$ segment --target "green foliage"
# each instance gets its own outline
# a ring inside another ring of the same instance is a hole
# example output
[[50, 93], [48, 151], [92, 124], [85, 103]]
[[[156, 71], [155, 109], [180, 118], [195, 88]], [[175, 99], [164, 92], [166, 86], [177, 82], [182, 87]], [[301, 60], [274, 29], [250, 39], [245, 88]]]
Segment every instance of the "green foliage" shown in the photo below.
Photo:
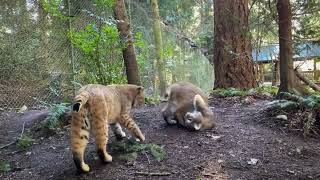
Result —
[[249, 91], [249, 92], [261, 94], [262, 93], [270, 93], [272, 95], [276, 95], [278, 91], [278, 87], [272, 86], [262, 86], [255, 88]]
[[122, 49], [126, 46], [120, 41], [118, 31], [115, 25], [111, 25], [105, 24], [98, 28], [95, 24], [89, 24], [82, 30], [69, 32], [69, 37], [74, 46], [80, 50], [84, 54], [84, 58], [81, 60], [80, 65], [81, 69], [78, 73], [83, 81], [89, 83], [111, 84], [114, 83], [126, 83], [126, 77], [120, 74], [124, 71], [123, 70]]
[[149, 96], [145, 97], [145, 103], [148, 104], [157, 104], [161, 102], [160, 97], [159, 95], [155, 95], [153, 96]]
[[115, 2], [115, 0], [94, 0], [94, 2], [98, 7], [107, 8], [112, 8]]
[[287, 100], [276, 100], [274, 101], [273, 101], [267, 104], [268, 107], [272, 109], [278, 110], [282, 110], [295, 109], [300, 106], [299, 105], [299, 104], [295, 102]]
[[26, 135], [22, 135], [21, 139], [20, 137], [17, 144], [18, 146], [19, 147], [23, 149], [25, 149], [29, 147], [33, 144], [34, 140], [34, 138], [33, 140], [30, 136]]
[[11, 167], [9, 162], [5, 161], [0, 161], [0, 172], [7, 172], [11, 170]]
[[61, 8], [63, 4], [63, 1], [65, 0], [40, 0], [40, 3], [44, 10], [52, 15], [52, 16], [57, 17], [62, 19], [66, 19], [67, 17], [62, 14]]
[[70, 105], [67, 103], [61, 103], [59, 104], [55, 104], [51, 105], [51, 108], [49, 113], [48, 116], [44, 122], [43, 127], [46, 129], [50, 130], [54, 130], [61, 126], [62, 122], [61, 121], [63, 115], [64, 115], [68, 108], [67, 105]]
[[219, 89], [213, 90], [213, 93], [215, 93], [219, 95], [221, 97], [226, 97], [241, 96], [241, 97], [246, 96], [248, 95], [248, 91], [246, 91], [234, 88], [230, 88], [222, 89], [223, 88]]
[[155, 159], [159, 162], [163, 160], [164, 159], [166, 154], [164, 149], [161, 147], [155, 144], [148, 144], [146, 148], [146, 150], [150, 151], [150, 152]]
[[126, 141], [116, 142], [111, 145], [111, 148], [115, 151], [121, 153], [120, 158], [126, 160], [134, 161], [137, 157], [139, 152], [144, 152], [142, 151], [149, 152], [150, 152], [153, 157], [158, 161], [160, 162], [161, 161], [165, 158], [166, 154], [165, 150], [160, 146], [155, 144], [143, 144], [139, 142], [137, 142], [133, 140], [128, 140]]

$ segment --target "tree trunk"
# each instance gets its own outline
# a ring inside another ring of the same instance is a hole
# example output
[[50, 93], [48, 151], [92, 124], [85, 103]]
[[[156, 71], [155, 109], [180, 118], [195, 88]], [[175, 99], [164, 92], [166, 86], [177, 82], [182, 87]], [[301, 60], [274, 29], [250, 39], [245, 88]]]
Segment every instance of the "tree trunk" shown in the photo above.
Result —
[[264, 76], [265, 78], [264, 73], [265, 73], [264, 70], [264, 64], [262, 63], [260, 64], [259, 65], [259, 80], [262, 85], [264, 84], [265, 80], [265, 79]]
[[277, 60], [275, 60], [273, 64], [273, 75], [272, 82], [272, 86], [277, 86], [279, 82], [279, 61]]
[[299, 91], [300, 88], [295, 88], [295, 84], [298, 86], [295, 82], [295, 79], [293, 65], [293, 59], [292, 36], [292, 13], [291, 9], [290, 0], [278, 0], [277, 3], [278, 20], [279, 30], [279, 35], [280, 57], [280, 85], [278, 93], [279, 96], [281, 91], [282, 92], [288, 92], [292, 93], [301, 94]]
[[233, 87], [243, 89], [253, 88], [257, 85], [254, 74], [254, 66], [252, 60], [252, 48], [250, 40], [248, 21], [248, 0], [214, 0], [214, 58], [213, 58], [215, 77], [215, 88], [224, 88]]
[[138, 66], [137, 64], [134, 46], [130, 30], [130, 25], [127, 18], [125, 5], [124, 0], [115, 0], [114, 11], [114, 16], [117, 21], [117, 26], [120, 36], [120, 38], [124, 41], [122, 42], [126, 42], [126, 48], [123, 49], [123, 55], [124, 63], [126, 68], [126, 72], [128, 83], [131, 84], [141, 85], [139, 74]]
[[157, 0], [151, 0], [152, 12], [154, 22], [153, 26], [154, 40], [155, 38], [156, 55], [157, 59], [158, 73], [160, 87], [160, 94], [163, 95], [165, 91], [166, 87], [166, 81], [164, 65], [163, 53], [162, 42], [162, 38], [160, 24], [160, 19], [158, 5]]

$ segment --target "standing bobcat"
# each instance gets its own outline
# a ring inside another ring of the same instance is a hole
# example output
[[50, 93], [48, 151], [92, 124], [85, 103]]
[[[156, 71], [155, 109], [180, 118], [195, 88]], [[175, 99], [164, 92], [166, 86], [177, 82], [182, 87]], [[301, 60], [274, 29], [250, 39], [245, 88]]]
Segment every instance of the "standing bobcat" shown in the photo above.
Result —
[[165, 106], [162, 110], [162, 114], [165, 121], [169, 124], [179, 124], [190, 129], [197, 130], [203, 130], [212, 128], [214, 126], [213, 119], [213, 112], [209, 109], [208, 104], [208, 100], [207, 96], [203, 93], [201, 89], [192, 84], [188, 82], [179, 82], [174, 84], [167, 88], [165, 96], [166, 101], [167, 101]]
[[97, 84], [90, 84], [81, 88], [75, 98], [75, 102], [73, 106], [71, 128], [71, 149], [73, 154], [73, 158], [77, 169], [83, 172], [89, 172], [89, 166], [84, 161], [84, 153], [89, 137], [89, 130], [92, 129], [93, 134], [97, 148], [97, 152], [100, 159], [104, 162], [112, 162], [112, 156], [107, 153], [106, 148], [108, 137], [108, 126], [111, 124], [112, 129], [117, 137], [124, 137], [125, 135], [121, 128], [120, 124], [127, 127], [140, 141], [146, 140], [139, 128], [129, 114], [132, 107], [135, 107], [144, 104], [144, 94], [142, 86], [130, 85], [111, 85], [105, 86]]

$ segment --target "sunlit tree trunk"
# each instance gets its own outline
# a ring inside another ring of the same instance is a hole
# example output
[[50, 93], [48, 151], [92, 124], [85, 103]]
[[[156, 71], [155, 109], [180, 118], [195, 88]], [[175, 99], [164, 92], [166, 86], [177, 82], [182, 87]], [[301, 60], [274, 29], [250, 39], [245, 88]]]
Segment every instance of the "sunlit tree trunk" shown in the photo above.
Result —
[[156, 55], [157, 59], [158, 73], [160, 93], [162, 96], [165, 91], [166, 85], [165, 71], [164, 64], [163, 51], [162, 42], [162, 38], [160, 24], [160, 19], [158, 5], [157, 0], [151, 0], [152, 12], [154, 24], [153, 22], [153, 32], [155, 41]]
[[215, 77], [215, 88], [225, 88], [232, 87], [244, 89], [253, 88], [257, 85], [254, 74], [254, 66], [252, 60], [252, 48], [250, 40], [250, 36], [248, 22], [248, 0], [214, 0], [214, 58], [213, 58]]
[[278, 0], [277, 3], [278, 20], [279, 30], [279, 35], [280, 57], [280, 85], [278, 94], [278, 96], [280, 92], [289, 92], [299, 94], [303, 93], [299, 84], [295, 80], [295, 78], [293, 66], [293, 59], [292, 36], [292, 13], [291, 9], [290, 0]]
[[126, 72], [128, 83], [131, 84], [141, 85], [138, 68], [133, 41], [132, 38], [130, 31], [130, 25], [128, 21], [128, 18], [126, 14], [126, 10], [124, 0], [115, 0], [114, 11], [114, 16], [117, 22], [117, 27], [121, 38], [126, 44], [126, 48], [123, 49], [123, 55], [124, 63], [126, 68]]

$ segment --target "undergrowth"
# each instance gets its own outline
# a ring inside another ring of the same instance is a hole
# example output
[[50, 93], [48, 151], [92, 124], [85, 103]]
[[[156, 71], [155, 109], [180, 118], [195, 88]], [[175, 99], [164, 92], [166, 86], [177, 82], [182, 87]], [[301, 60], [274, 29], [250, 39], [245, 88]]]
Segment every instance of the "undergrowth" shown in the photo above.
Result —
[[278, 121], [291, 129], [298, 129], [302, 131], [304, 136], [313, 135], [319, 135], [320, 125], [320, 118], [319, 114], [320, 106], [320, 94], [312, 94], [309, 96], [304, 97], [288, 93], [281, 93], [282, 100], [275, 100], [267, 104], [267, 109], [271, 116], [276, 116], [282, 114], [288, 116], [287, 120], [282, 119]]
[[165, 150], [160, 146], [155, 144], [146, 144], [142, 143], [132, 140], [127, 140], [125, 141], [121, 141], [115, 142], [111, 145], [111, 149], [120, 154], [119, 158], [123, 160], [131, 161], [135, 161], [138, 156], [139, 153], [146, 152], [150, 153], [153, 157], [154, 158], [159, 162], [163, 160], [165, 158], [166, 154]]
[[216, 94], [221, 97], [231, 97], [238, 96], [242, 97], [255, 94], [259, 94], [268, 93], [273, 96], [277, 94], [278, 90], [278, 88], [273, 86], [262, 86], [248, 90], [243, 90], [235, 88], [224, 88], [216, 89], [212, 91], [215, 95]]
[[31, 146], [35, 140], [30, 136], [28, 135], [22, 135], [21, 139], [20, 137], [17, 143], [17, 146], [22, 149], [25, 149]]
[[5, 161], [0, 161], [0, 172], [7, 172], [11, 170], [11, 166], [9, 162]]
[[59, 103], [61, 104], [56, 104], [50, 105], [50, 111], [47, 117], [43, 123], [42, 125], [43, 127], [44, 128], [48, 130], [54, 130], [60, 127], [63, 123], [63, 117], [68, 109], [68, 107], [66, 107], [70, 104], [66, 103]]
[[145, 103], [147, 104], [156, 105], [154, 104], [159, 104], [161, 102], [160, 97], [161, 96], [146, 96], [145, 99]]

